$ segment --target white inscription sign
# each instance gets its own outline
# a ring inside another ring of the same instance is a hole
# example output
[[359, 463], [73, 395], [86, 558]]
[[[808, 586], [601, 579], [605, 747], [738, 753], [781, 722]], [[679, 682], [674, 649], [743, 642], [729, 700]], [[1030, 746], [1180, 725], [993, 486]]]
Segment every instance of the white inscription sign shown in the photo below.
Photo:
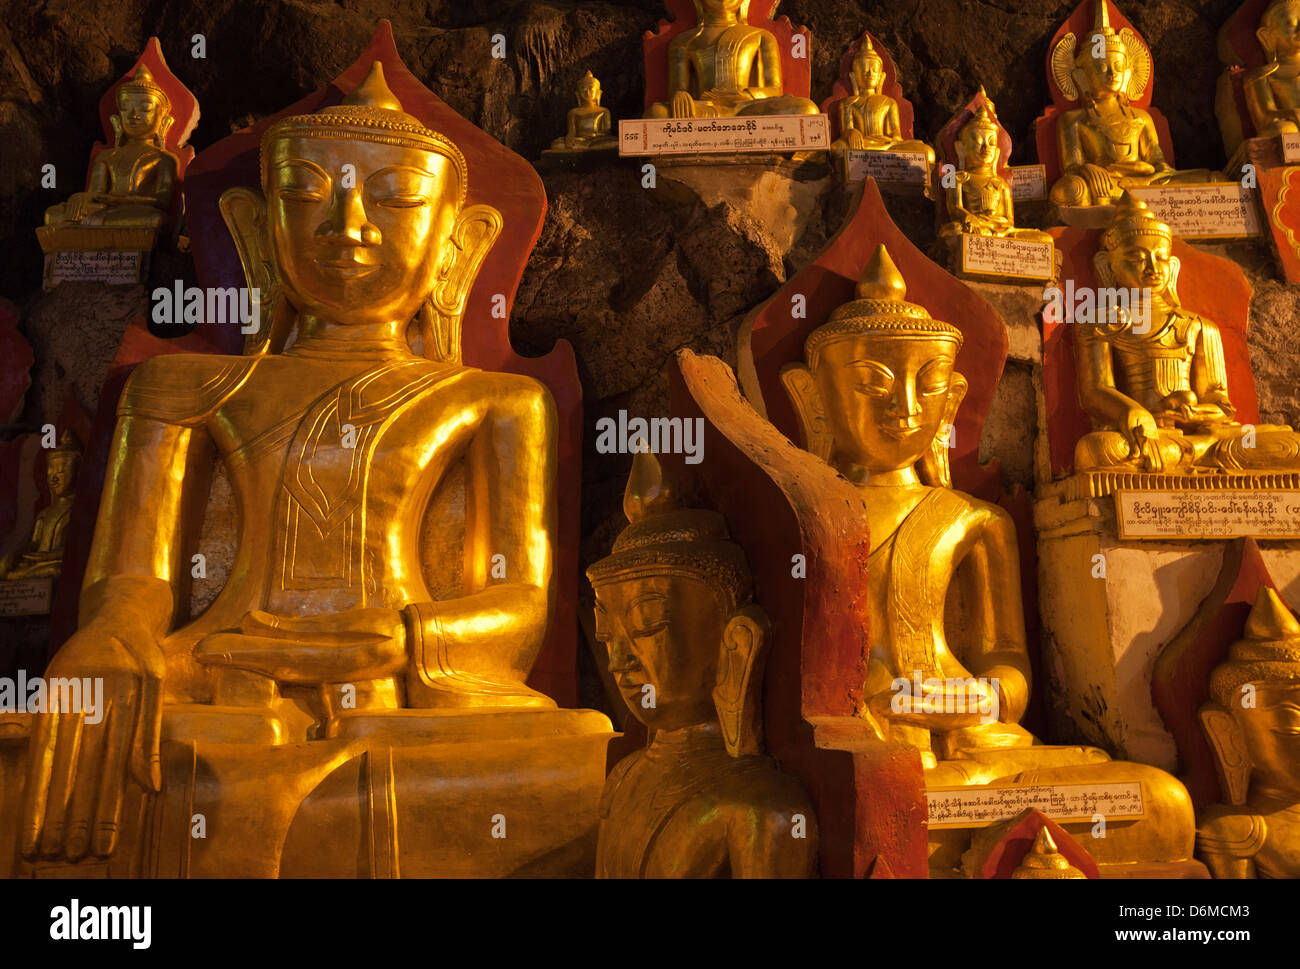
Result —
[[1146, 203], [1157, 217], [1168, 224], [1175, 235], [1186, 238], [1205, 239], [1237, 238], [1260, 235], [1261, 229], [1254, 192], [1236, 183], [1209, 183], [1186, 185], [1170, 185], [1133, 189], [1132, 194]]
[[1011, 188], [1014, 201], [1031, 201], [1045, 199], [1047, 195], [1047, 182], [1045, 165], [1039, 165], [1013, 166], [1009, 167]]
[[924, 152], [848, 150], [847, 155], [846, 180], [851, 181], [860, 181], [869, 176], [880, 182], [914, 184], [925, 186], [929, 184], [930, 173], [928, 157]]
[[135, 284], [138, 280], [143, 253], [138, 251], [103, 250], [63, 251], [46, 254], [46, 275], [49, 286], [66, 281], [88, 281], [112, 284]]
[[1281, 145], [1284, 164], [1300, 164], [1300, 133], [1288, 132], [1281, 135]]
[[53, 579], [33, 579], [31, 580], [8, 580], [0, 581], [0, 616], [6, 617], [48, 614], [51, 608], [53, 584]]
[[1110, 821], [1140, 818], [1145, 814], [1140, 782], [1118, 782], [1093, 784], [1068, 784], [1010, 788], [967, 787], [928, 790], [929, 828], [984, 827], [1014, 817], [1029, 808], [1036, 808], [1057, 822], [1090, 821], [1098, 814]]
[[830, 144], [829, 118], [825, 115], [779, 115], [744, 117], [620, 120], [619, 125], [619, 152], [621, 156], [811, 150], [828, 148]]
[[1125, 491], [1115, 492], [1116, 508], [1121, 539], [1226, 539], [1248, 536], [1259, 538], [1300, 538], [1300, 491]]
[[1048, 242], [977, 235], [962, 235], [961, 263], [963, 272], [1007, 278], [1038, 280], [1050, 280], [1054, 277], [1055, 246]]

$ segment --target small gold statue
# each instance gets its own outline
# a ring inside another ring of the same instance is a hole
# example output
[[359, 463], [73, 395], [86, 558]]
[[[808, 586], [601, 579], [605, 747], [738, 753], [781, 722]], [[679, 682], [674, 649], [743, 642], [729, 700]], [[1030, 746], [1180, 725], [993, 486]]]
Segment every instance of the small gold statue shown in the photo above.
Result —
[[612, 554], [587, 570], [596, 594], [596, 635], [609, 649], [609, 667], [631, 712], [651, 732], [648, 747], [621, 760], [608, 777], [602, 801], [597, 877], [807, 877], [814, 872], [817, 854], [817, 828], [812, 806], [798, 781], [782, 772], [762, 752], [761, 697], [768, 621], [760, 608], [750, 603], [751, 577], [742, 550], [729, 539], [724, 519], [717, 512], [681, 508], [654, 454], [636, 454], [623, 501], [629, 524], [615, 542]]
[[939, 233], [942, 238], [966, 234], [1022, 239], [1051, 243], [1054, 239], [1047, 233], [1035, 229], [1016, 229], [1011, 187], [999, 173], [1001, 158], [999, 142], [1000, 130], [993, 105], [981, 87], [982, 102], [972, 117], [961, 129], [955, 144], [959, 169], [955, 174], [955, 184], [946, 190], [947, 210], [951, 221], [941, 227]]
[[[1190, 859], [1194, 833], [1192, 807], [1185, 788], [1172, 776], [1146, 765], [1115, 762], [1095, 747], [1043, 746], [1019, 724], [1030, 695], [1030, 667], [1021, 602], [1019, 555], [1014, 525], [1006, 510], [951, 488], [947, 436], [968, 384], [954, 367], [963, 338], [960, 330], [907, 300], [905, 282], [882, 245], [865, 268], [854, 300], [838, 308], [805, 341], [806, 364], [787, 365], [781, 375], [812, 448], [865, 493], [872, 549], [869, 557], [870, 657], [860, 714], [882, 739], [910, 744], [920, 751], [928, 789], [1001, 788], [1071, 783], [1140, 782], [1145, 812], [1141, 820], [1112, 823], [1092, 851], [1099, 865], [1183, 863]], [[955, 871], [971, 837], [968, 827], [940, 830], [930, 827], [932, 873]]]
[[784, 93], [781, 54], [776, 39], [768, 30], [747, 23], [750, 0], [695, 0], [698, 25], [672, 38], [668, 48], [668, 77], [669, 103], [654, 103], [645, 117], [674, 118], [763, 115], [816, 114], [821, 110], [810, 100]]
[[1086, 875], [1079, 869], [1073, 866], [1065, 856], [1061, 854], [1048, 828], [1045, 826], [1039, 829], [1033, 844], [1011, 876], [1012, 879], [1038, 879], [1061, 880], [1086, 879]]
[[[365, 80], [335, 106], [275, 121], [261, 140], [261, 188], [230, 188], [220, 201], [250, 282], [265, 292], [269, 335], [250, 355], [181, 354], [149, 359], [135, 370], [122, 394], [76, 632], [50, 661], [49, 676], [102, 676], [110, 716], [72, 732], [46, 714], [35, 717], [20, 851], [29, 860], [113, 858], [121, 843], [172, 875], [383, 874], [505, 874], [593, 838], [610, 723], [599, 712], [563, 710], [525, 684], [554, 610], [557, 418], [550, 392], [532, 377], [467, 368], [461, 361], [460, 323], [478, 268], [503, 227], [496, 208], [465, 204], [471, 175], [460, 147], [403, 110], [375, 60]], [[239, 542], [229, 580], [209, 608], [194, 619], [179, 608], [215, 460], [226, 467], [240, 510]], [[138, 824], [141, 794], [154, 795], [155, 828]], [[192, 811], [209, 819], [205, 839], [184, 833]], [[418, 328], [423, 356], [407, 339]]]
[[612, 115], [608, 108], [601, 106], [601, 84], [588, 70], [583, 78], [579, 80], [576, 90], [578, 106], [568, 111], [566, 136], [553, 140], [552, 150], [563, 151], [585, 151], [617, 148], [618, 140], [612, 133]]
[[141, 63], [130, 80], [120, 85], [116, 92], [118, 111], [111, 119], [116, 137], [116, 145], [99, 153], [94, 160], [86, 191], [74, 194], [67, 201], [46, 209], [44, 222], [49, 228], [74, 225], [156, 229], [167, 219], [177, 185], [179, 166], [178, 158], [165, 148], [165, 137], [173, 121], [170, 100], [164, 90], [156, 84], [148, 68]]
[[1267, 63], [1246, 73], [1243, 87], [1248, 108], [1258, 137], [1269, 137], [1287, 133], [1300, 132], [1300, 0], [1274, 0], [1263, 13], [1256, 35], [1265, 54]]
[[1126, 193], [1093, 261], [1101, 286], [1126, 288], [1134, 297], [1128, 318], [1078, 326], [1074, 338], [1079, 400], [1097, 429], [1081, 438], [1075, 448], [1075, 471], [1117, 468], [1167, 473], [1216, 468], [1235, 471], [1300, 469], [1300, 436], [1286, 426], [1256, 425], [1248, 431], [1234, 419], [1235, 410], [1229, 397], [1222, 338], [1215, 322], [1181, 307], [1177, 291], [1179, 260], [1171, 255], [1172, 230], [1153, 215], [1145, 204]]
[[67, 526], [73, 505], [77, 476], [81, 461], [81, 452], [78, 440], [71, 430], [65, 430], [57, 447], [50, 451], [46, 460], [46, 478], [51, 502], [38, 513], [29, 542], [23, 547], [0, 559], [0, 579], [17, 580], [57, 577], [60, 573]]
[[1272, 588], [1261, 589], [1245, 627], [1245, 637], [1232, 645], [1227, 660], [1213, 671], [1210, 682], [1212, 699], [1200, 711], [1201, 724], [1214, 752], [1226, 802], [1204, 810], [1198, 820], [1198, 851], [1216, 878], [1300, 878], [1300, 624]]
[[885, 77], [883, 58], [875, 50], [869, 36], [864, 36], [851, 64], [850, 81], [853, 93], [840, 100], [837, 105], [840, 136], [832, 145], [832, 151], [867, 150], [924, 152], [931, 167], [936, 160], [933, 148], [918, 140], [903, 138], [897, 100], [883, 93]]
[[1174, 182], [1206, 182], [1222, 178], [1209, 170], [1176, 170], [1166, 162], [1151, 114], [1129, 102], [1141, 97], [1152, 77], [1151, 52], [1130, 27], [1117, 32], [1110, 26], [1108, 0], [1096, 0], [1094, 29], [1078, 43], [1072, 31], [1063, 36], [1051, 54], [1051, 68], [1055, 82], [1068, 100], [1080, 102], [1080, 107], [1064, 112], [1057, 121], [1058, 148], [1062, 175], [1050, 190], [1052, 203], [1069, 207], [1113, 204], [1126, 188]]

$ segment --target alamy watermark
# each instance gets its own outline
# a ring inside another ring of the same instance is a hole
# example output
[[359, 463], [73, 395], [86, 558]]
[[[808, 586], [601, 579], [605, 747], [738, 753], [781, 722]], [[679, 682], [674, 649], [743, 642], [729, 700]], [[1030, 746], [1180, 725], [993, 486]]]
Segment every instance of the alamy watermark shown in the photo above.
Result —
[[19, 669], [16, 678], [0, 677], [0, 713], [83, 713], [87, 724], [99, 724], [103, 718], [103, 680], [98, 677], [56, 677], [48, 679], [41, 677], [28, 678], [25, 670]]
[[257, 333], [260, 327], [260, 292], [257, 288], [237, 287], [184, 287], [182, 280], [175, 280], [173, 287], [157, 287], [150, 296], [153, 304], [151, 317], [154, 323], [161, 325], [213, 323], [224, 325], [238, 324], [243, 334]]
[[612, 417], [601, 417], [596, 424], [597, 433], [596, 450], [600, 454], [650, 452], [655, 454], [670, 453], [685, 455], [685, 464], [701, 463], [704, 443], [704, 418], [629, 418], [626, 410], [619, 410], [617, 421]]
[[1045, 288], [1042, 297], [1046, 305], [1043, 311], [1043, 320], [1052, 323], [1070, 322], [1083, 325], [1112, 325], [1116, 323], [1129, 323], [1135, 336], [1149, 333], [1151, 326], [1151, 292], [1150, 288], [1136, 289], [1121, 287], [1076, 287], [1072, 279], [1066, 281], [1065, 290], [1053, 285]]

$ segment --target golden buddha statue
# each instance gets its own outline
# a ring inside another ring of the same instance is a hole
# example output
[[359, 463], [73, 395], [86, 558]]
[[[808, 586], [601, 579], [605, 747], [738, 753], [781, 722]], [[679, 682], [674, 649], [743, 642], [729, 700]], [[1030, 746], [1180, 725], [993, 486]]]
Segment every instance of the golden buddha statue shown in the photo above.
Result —
[[[946, 436], [968, 384], [953, 367], [964, 338], [959, 330], [905, 299], [905, 282], [881, 245], [866, 267], [854, 300], [838, 308], [805, 341], [806, 364], [789, 364], [781, 374], [809, 442], [865, 495], [871, 542], [868, 585], [870, 657], [860, 713], [881, 739], [910, 744], [920, 751], [928, 791], [978, 787], [991, 791], [1046, 785], [1136, 782], [1142, 787], [1142, 819], [1110, 822], [1106, 837], [1088, 843], [1099, 865], [1186, 863], [1191, 858], [1194, 830], [1191, 802], [1182, 784], [1162, 771], [1144, 765], [1114, 762], [1100, 749], [1076, 746], [1043, 746], [1019, 724], [1030, 694], [1030, 667], [1021, 602], [1019, 555], [1014, 524], [1005, 509], [952, 489]], [[952, 875], [970, 843], [971, 827], [937, 829], [931, 819], [931, 873]], [[1087, 832], [1088, 825], [1061, 822], [1069, 832]]]
[[1204, 809], [1198, 820], [1198, 851], [1216, 878], [1300, 878], [1300, 625], [1273, 588], [1261, 588], [1246, 625], [1244, 638], [1231, 645], [1228, 659], [1213, 671], [1210, 682], [1211, 700], [1199, 711], [1202, 726], [1215, 755], [1226, 803]]
[[971, 118], [960, 130], [955, 145], [959, 169], [955, 174], [955, 184], [946, 190], [947, 211], [951, 221], [940, 227], [939, 236], [945, 237], [965, 234], [1012, 238], [1051, 243], [1054, 239], [1047, 233], [1035, 229], [1016, 229], [1011, 187], [998, 171], [1001, 159], [999, 142], [1000, 130], [992, 103], [981, 88], [982, 102]]
[[850, 81], [853, 93], [837, 102], [840, 137], [831, 146], [835, 151], [856, 150], [905, 151], [925, 153], [931, 166], [936, 162], [933, 148], [918, 140], [903, 138], [897, 100], [883, 93], [885, 77], [883, 58], [875, 51], [869, 36], [864, 36], [851, 64]]
[[1243, 88], [1248, 109], [1258, 137], [1270, 137], [1286, 133], [1300, 132], [1300, 0], [1273, 0], [1262, 15], [1256, 35], [1265, 54], [1266, 63], [1248, 72], [1243, 80]]
[[72, 511], [78, 470], [81, 462], [81, 451], [76, 436], [69, 430], [65, 430], [57, 447], [50, 450], [46, 463], [46, 478], [51, 502], [37, 514], [30, 539], [25, 546], [0, 559], [0, 579], [17, 580], [57, 577], [60, 573], [67, 525]]
[[1050, 199], [1057, 206], [1088, 206], [1112, 204], [1127, 188], [1176, 182], [1200, 182], [1220, 180], [1221, 176], [1207, 170], [1177, 171], [1165, 161], [1151, 114], [1129, 102], [1141, 96], [1150, 81], [1152, 69], [1150, 52], [1130, 27], [1117, 32], [1110, 26], [1107, 0], [1096, 0], [1094, 30], [1077, 43], [1073, 32], [1061, 38], [1051, 55], [1051, 69], [1058, 86], [1068, 100], [1080, 102], [1080, 107], [1066, 111], [1057, 120], [1057, 138], [1062, 175], [1051, 188]]
[[119, 86], [116, 93], [118, 111], [110, 118], [117, 139], [115, 145], [100, 152], [94, 159], [86, 191], [74, 194], [66, 202], [47, 208], [44, 221], [46, 226], [57, 227], [73, 224], [133, 228], [158, 228], [168, 216], [178, 181], [179, 163], [177, 157], [165, 148], [165, 137], [173, 121], [170, 99], [142, 63], [131, 78]]
[[[557, 416], [549, 391], [530, 377], [466, 368], [460, 359], [460, 321], [477, 271], [503, 226], [495, 208], [465, 204], [470, 173], [458, 145], [405, 112], [375, 61], [364, 81], [337, 106], [275, 121], [261, 138], [261, 193], [244, 187], [226, 191], [220, 202], [250, 280], [262, 280], [272, 335], [252, 356], [167, 355], [140, 364], [123, 390], [76, 632], [52, 659], [48, 676], [102, 676], [110, 716], [75, 730], [55, 716], [37, 716], [33, 729], [20, 851], [29, 860], [114, 859], [122, 841], [172, 875], [475, 874], [589, 870], [610, 722], [598, 712], [563, 710], [524, 684], [542, 645], [553, 607]], [[227, 469], [239, 509], [240, 537], [229, 579], [213, 603], [193, 620], [183, 610], [194, 535], [215, 459]], [[545, 860], [589, 842], [588, 858]], [[141, 795], [149, 796], [154, 827], [141, 829]], [[204, 838], [190, 837], [190, 815], [207, 819]], [[407, 342], [418, 329], [423, 356]]]
[[814, 873], [817, 855], [817, 828], [811, 803], [797, 780], [781, 772], [762, 752], [761, 698], [767, 629], [766, 616], [750, 600], [751, 578], [742, 550], [729, 540], [724, 518], [716, 512], [682, 508], [655, 455], [642, 451], [635, 456], [623, 503], [629, 524], [615, 542], [612, 554], [587, 570], [596, 594], [596, 635], [609, 649], [609, 666], [630, 711], [650, 732], [648, 747], [622, 759], [609, 775], [602, 800], [597, 877], [806, 877]]
[[1152, 214], [1146, 204], [1126, 193], [1093, 261], [1101, 287], [1128, 289], [1134, 301], [1127, 318], [1078, 326], [1073, 338], [1080, 403], [1097, 429], [1081, 438], [1075, 448], [1075, 471], [1116, 468], [1157, 472], [1284, 470], [1300, 468], [1300, 436], [1286, 426], [1255, 425], [1249, 430], [1233, 419], [1235, 411], [1229, 397], [1222, 338], [1215, 322], [1181, 307], [1177, 291], [1179, 260], [1171, 255], [1171, 229]]
[[761, 115], [818, 114], [821, 110], [809, 99], [784, 94], [781, 54], [776, 38], [767, 30], [747, 23], [750, 0], [695, 0], [698, 25], [672, 38], [668, 48], [668, 78], [669, 102], [652, 104], [646, 118], [676, 118]]
[[553, 140], [552, 150], [565, 151], [581, 151], [617, 148], [618, 139], [612, 135], [612, 115], [608, 108], [601, 106], [601, 84], [588, 70], [583, 78], [579, 80], [576, 90], [578, 106], [568, 111], [566, 136]]

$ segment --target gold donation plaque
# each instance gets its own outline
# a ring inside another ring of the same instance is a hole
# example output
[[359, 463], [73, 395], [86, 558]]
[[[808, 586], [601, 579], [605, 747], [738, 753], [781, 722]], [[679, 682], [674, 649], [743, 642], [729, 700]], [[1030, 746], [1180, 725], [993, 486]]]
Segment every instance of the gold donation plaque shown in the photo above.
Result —
[[1059, 823], [1076, 821], [1091, 822], [1099, 815], [1109, 821], [1138, 819], [1145, 815], [1140, 782], [1118, 782], [1089, 784], [1067, 784], [1021, 787], [972, 787], [938, 788], [927, 791], [929, 827], [933, 829], [983, 827], [1014, 817], [1029, 808], [1036, 808]]
[[1013, 201], [1029, 201], [1045, 199], [1047, 195], [1047, 182], [1045, 164], [1012, 166], [1009, 169]]
[[1115, 495], [1117, 517], [1121, 539], [1228, 539], [1242, 537], [1289, 539], [1300, 538], [1300, 491], [1119, 491]]
[[830, 144], [829, 118], [820, 115], [782, 115], [680, 119], [628, 119], [619, 121], [619, 152], [621, 156], [669, 154], [694, 154], [827, 149]]
[[962, 240], [962, 272], [1009, 278], [1050, 281], [1054, 276], [1055, 246], [1051, 243], [1020, 239], [964, 234]]
[[880, 182], [915, 184], [925, 186], [929, 184], [929, 160], [924, 152], [905, 151], [849, 150], [847, 154], [847, 181], [860, 181], [869, 176]]
[[1260, 235], [1261, 227], [1253, 191], [1235, 183], [1184, 184], [1131, 189], [1133, 196], [1145, 202], [1159, 220], [1168, 224], [1175, 235], [1185, 238], [1200, 239], [1236, 238]]
[[1300, 163], [1300, 133], [1292, 132], [1288, 132], [1281, 135], [1281, 144], [1284, 163], [1289, 165]]
[[0, 581], [0, 617], [9, 617], [39, 615], [49, 614], [52, 600], [53, 579], [41, 579]]

